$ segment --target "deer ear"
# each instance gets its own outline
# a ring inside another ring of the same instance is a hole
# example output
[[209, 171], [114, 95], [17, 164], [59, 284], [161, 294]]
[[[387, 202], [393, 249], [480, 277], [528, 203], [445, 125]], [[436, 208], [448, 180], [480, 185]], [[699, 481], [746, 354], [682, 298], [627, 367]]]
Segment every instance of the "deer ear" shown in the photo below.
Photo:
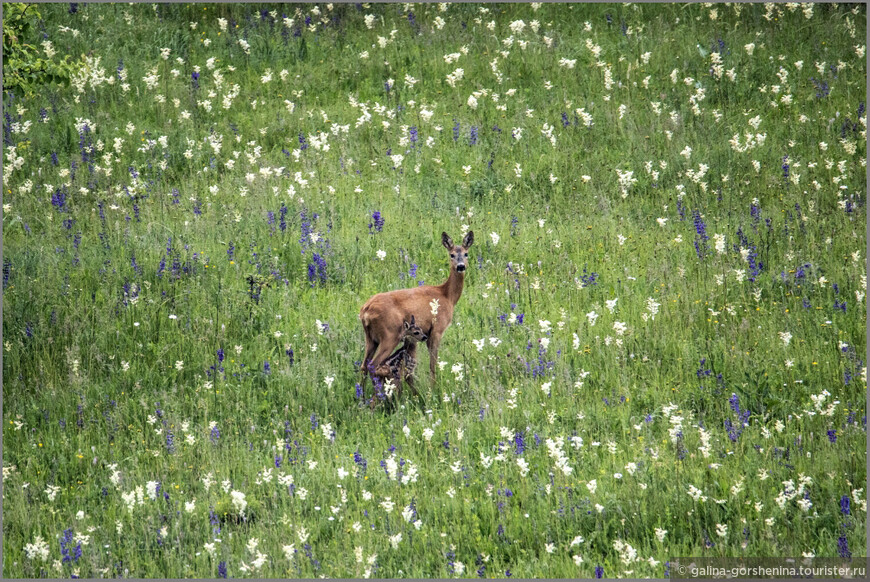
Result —
[[467, 249], [473, 244], [474, 238], [473, 231], [469, 231], [466, 235], [463, 240], [463, 247]]
[[412, 325], [416, 325], [415, 321], [415, 317], [412, 313], [410, 324]]
[[[410, 325], [407, 321], [403, 321], [404, 330], [406, 330], [406, 331], [410, 329]], [[413, 324], [413, 321], [412, 322]]]
[[443, 246], [449, 250], [452, 250], [454, 245], [452, 239], [445, 233], [447, 232], [442, 232], [442, 242]]

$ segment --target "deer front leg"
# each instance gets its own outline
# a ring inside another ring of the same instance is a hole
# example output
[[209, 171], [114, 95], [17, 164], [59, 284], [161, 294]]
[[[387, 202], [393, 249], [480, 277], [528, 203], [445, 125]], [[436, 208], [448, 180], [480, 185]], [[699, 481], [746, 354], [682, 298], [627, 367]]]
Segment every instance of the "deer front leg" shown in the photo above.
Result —
[[427, 345], [429, 353], [430, 375], [430, 382], [434, 385], [438, 350], [440, 344], [441, 336], [433, 333], [427, 341]]

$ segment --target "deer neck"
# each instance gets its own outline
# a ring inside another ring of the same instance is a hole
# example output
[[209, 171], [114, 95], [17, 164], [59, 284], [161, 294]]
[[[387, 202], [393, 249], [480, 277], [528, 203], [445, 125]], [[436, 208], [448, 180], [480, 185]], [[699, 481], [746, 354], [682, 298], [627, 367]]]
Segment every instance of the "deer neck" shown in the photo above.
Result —
[[442, 286], [443, 290], [448, 302], [454, 307], [462, 295], [464, 283], [464, 275], [459, 273], [454, 269], [452, 269], [447, 280]]

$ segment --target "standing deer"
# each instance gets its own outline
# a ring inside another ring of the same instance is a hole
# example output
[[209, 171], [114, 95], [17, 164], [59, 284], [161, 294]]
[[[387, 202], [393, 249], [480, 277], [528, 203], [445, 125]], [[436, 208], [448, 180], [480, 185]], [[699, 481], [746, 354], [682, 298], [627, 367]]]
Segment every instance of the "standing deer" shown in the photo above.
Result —
[[[417, 362], [410, 352], [410, 346], [416, 346], [416, 342], [425, 341], [429, 338], [422, 328], [416, 325], [415, 316], [412, 315], [410, 323], [404, 321], [402, 335], [400, 339], [404, 341], [404, 345], [391, 355], [379, 366], [374, 371], [374, 375], [383, 380], [389, 378], [393, 380], [398, 395], [400, 395], [403, 381], [409, 385], [416, 394], [413, 381], [413, 375]], [[374, 408], [377, 399], [373, 395], [370, 406]]]
[[[370, 369], [377, 369], [395, 349], [401, 340], [404, 322], [412, 317], [422, 329], [428, 333], [427, 343], [430, 367], [430, 380], [434, 382], [438, 350], [443, 334], [451, 322], [455, 306], [462, 295], [468, 250], [474, 241], [473, 231], [469, 231], [465, 236], [461, 246], [455, 246], [452, 240], [446, 233], [442, 233], [442, 244], [448, 250], [450, 258], [450, 274], [442, 285], [428, 285], [382, 293], [373, 296], [363, 306], [359, 315], [365, 334], [366, 350], [361, 372], [365, 375]], [[416, 343], [406, 346], [411, 357], [415, 357]]]

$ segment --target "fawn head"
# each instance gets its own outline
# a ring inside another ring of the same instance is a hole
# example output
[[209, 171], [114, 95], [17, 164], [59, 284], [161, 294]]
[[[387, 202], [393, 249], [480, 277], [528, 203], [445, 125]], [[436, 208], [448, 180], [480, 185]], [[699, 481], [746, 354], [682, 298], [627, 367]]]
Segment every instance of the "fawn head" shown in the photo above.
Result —
[[466, 270], [468, 253], [467, 252], [473, 242], [474, 238], [473, 231], [469, 231], [464, 238], [461, 246], [456, 246], [446, 232], [442, 232], [442, 243], [449, 252], [451, 264], [451, 269], [455, 269], [457, 272], [462, 273]]
[[403, 330], [402, 339], [412, 339], [421, 342], [427, 341], [428, 337], [424, 330], [416, 324], [414, 315], [412, 315], [410, 322], [406, 321], [403, 322]]

